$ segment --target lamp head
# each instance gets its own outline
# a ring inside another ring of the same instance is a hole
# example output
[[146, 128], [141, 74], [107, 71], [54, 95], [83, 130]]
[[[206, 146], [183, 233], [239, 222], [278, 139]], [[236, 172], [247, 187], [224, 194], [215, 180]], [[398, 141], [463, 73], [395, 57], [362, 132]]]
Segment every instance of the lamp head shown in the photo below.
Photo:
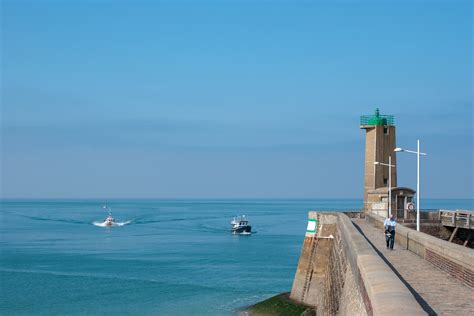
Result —
[[399, 148], [395, 148], [394, 151], [395, 152], [403, 152], [404, 150], [404, 149], [397, 147]]
[[374, 165], [379, 165], [381, 163], [376, 161], [375, 160]]

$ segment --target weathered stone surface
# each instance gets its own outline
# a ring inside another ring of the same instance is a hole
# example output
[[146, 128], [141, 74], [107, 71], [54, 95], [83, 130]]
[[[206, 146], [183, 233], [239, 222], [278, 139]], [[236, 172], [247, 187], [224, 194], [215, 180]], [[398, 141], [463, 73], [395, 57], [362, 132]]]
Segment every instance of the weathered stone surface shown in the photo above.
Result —
[[315, 213], [310, 211], [309, 219], [317, 219], [319, 224], [318, 233], [316, 237], [305, 237], [304, 242], [295, 277], [290, 297], [299, 302], [313, 306], [320, 305], [325, 294], [325, 287], [323, 286], [329, 267], [329, 262], [333, 245], [333, 238], [328, 238], [336, 233], [337, 218], [335, 214]]
[[340, 298], [339, 309], [336, 315], [367, 315], [363, 299], [359, 290], [359, 287], [354, 277], [354, 273], [351, 268], [349, 264], [347, 264], [346, 272], [344, 275], [342, 292]]

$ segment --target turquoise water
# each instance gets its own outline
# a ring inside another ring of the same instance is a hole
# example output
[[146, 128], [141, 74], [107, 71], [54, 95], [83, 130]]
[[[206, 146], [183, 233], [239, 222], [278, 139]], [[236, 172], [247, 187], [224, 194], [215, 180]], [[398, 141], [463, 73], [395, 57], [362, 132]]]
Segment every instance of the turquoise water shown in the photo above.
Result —
[[[236, 308], [251, 304], [281, 292], [290, 291], [306, 226], [307, 211], [313, 209], [357, 209], [363, 203], [358, 199], [321, 200], [127, 200], [107, 201], [117, 221], [130, 223], [120, 227], [106, 228], [93, 225], [94, 221], [102, 220], [107, 215], [101, 207], [105, 201], [60, 200], [56, 201], [3, 201], [1, 207], [1, 255], [0, 270], [1, 282], [0, 311], [2, 315], [108, 314], [113, 315], [232, 315]], [[255, 232], [252, 236], [235, 236], [229, 233], [231, 218], [242, 213], [248, 215]], [[474, 200], [430, 200], [423, 203], [428, 208], [473, 208]]]

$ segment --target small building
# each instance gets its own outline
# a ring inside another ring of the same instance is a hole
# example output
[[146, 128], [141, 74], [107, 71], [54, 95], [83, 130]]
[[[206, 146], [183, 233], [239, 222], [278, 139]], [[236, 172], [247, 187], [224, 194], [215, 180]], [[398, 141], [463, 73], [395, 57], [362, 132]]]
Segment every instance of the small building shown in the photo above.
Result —
[[[392, 198], [391, 207], [392, 213], [395, 217], [400, 218], [408, 218], [409, 216], [408, 203], [412, 203], [414, 199], [415, 192], [413, 189], [405, 187], [396, 187], [391, 189], [391, 200]], [[389, 191], [388, 187], [382, 187], [372, 190], [368, 190], [368, 201], [367, 199], [368, 210], [371, 210], [372, 212], [384, 217], [388, 215], [389, 206], [388, 202], [389, 196], [388, 191]]]

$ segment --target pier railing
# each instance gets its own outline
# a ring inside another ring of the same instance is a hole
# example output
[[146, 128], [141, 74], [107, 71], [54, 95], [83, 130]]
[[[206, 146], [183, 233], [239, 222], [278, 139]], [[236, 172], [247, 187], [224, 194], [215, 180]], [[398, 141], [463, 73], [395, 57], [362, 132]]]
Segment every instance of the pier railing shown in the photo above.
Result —
[[439, 211], [441, 223], [443, 226], [456, 227], [464, 228], [469, 229], [474, 229], [474, 210], [441, 210]]

